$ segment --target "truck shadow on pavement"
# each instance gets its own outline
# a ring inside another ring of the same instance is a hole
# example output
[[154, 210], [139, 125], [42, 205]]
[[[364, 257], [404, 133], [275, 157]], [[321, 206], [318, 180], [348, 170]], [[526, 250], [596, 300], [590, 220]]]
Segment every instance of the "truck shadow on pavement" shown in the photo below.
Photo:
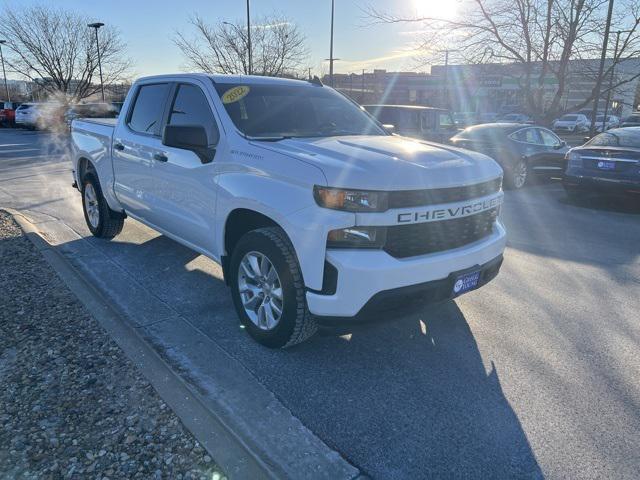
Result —
[[[402, 315], [385, 315], [382, 321], [354, 327], [348, 336], [317, 336], [308, 342], [287, 350], [269, 350], [255, 343], [241, 328], [218, 266], [161, 235], [142, 242], [128, 241], [136, 233], [126, 229], [114, 243], [91, 238], [87, 241], [99, 250], [132, 279], [128, 282], [114, 278], [100, 286], [118, 303], [128, 303], [126, 291], [138, 295], [131, 285], [147, 290], [239, 362], [313, 432], [352, 463], [374, 478], [543, 478], [542, 473], [519, 420], [502, 390], [498, 368], [491, 362], [484, 363], [473, 334], [461, 310], [452, 302]], [[189, 357], [189, 352], [176, 351], [182, 348], [178, 342], [170, 347], [177, 356]], [[160, 323], [173, 321], [161, 313], [152, 313]], [[137, 307], [124, 305], [124, 310], [134, 316]], [[67, 255], [80, 249], [67, 245], [63, 247]], [[91, 256], [80, 254], [74, 262], [80, 264]], [[206, 374], [215, 383], [214, 365]], [[95, 269], [96, 265], [88, 265], [84, 268]], [[138, 317], [134, 323], [143, 324]]]

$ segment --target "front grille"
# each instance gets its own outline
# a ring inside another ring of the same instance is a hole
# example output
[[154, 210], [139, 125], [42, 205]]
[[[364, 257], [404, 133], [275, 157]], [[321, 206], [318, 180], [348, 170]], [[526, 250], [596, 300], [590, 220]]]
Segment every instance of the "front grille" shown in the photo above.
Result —
[[389, 209], [402, 208], [431, 205], [450, 203], [468, 200], [492, 194], [499, 191], [501, 187], [502, 179], [498, 178], [485, 182], [466, 186], [424, 190], [393, 191], [389, 193]]
[[461, 218], [415, 224], [390, 226], [387, 230], [387, 237], [384, 250], [392, 256], [398, 258], [402, 258], [444, 251], [464, 246], [488, 236], [492, 233], [494, 223], [498, 215], [498, 209], [494, 208], [477, 214]]

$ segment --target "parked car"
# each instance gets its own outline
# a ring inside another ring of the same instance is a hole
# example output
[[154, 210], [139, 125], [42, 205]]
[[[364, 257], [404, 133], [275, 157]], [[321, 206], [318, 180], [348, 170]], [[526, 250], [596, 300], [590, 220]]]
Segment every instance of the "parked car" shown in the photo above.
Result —
[[6, 127], [11, 127], [15, 126], [15, 110], [20, 106], [20, 102], [0, 102], [0, 125]]
[[567, 154], [567, 166], [563, 181], [563, 185], [569, 197], [581, 197], [590, 193], [604, 193], [616, 195], [632, 195], [640, 199], [640, 127], [629, 127], [609, 130], [597, 135], [580, 147], [572, 148]]
[[547, 175], [561, 175], [565, 167], [565, 155], [568, 150], [566, 143], [559, 138], [551, 131], [542, 127], [525, 124], [495, 123], [469, 127], [455, 136], [451, 140], [452, 144], [459, 147], [483, 153], [493, 158], [503, 167], [505, 184], [508, 188], [517, 189], [522, 188], [530, 178], [530, 174]]
[[500, 117], [501, 116], [497, 113], [493, 112], [483, 112], [477, 114], [477, 122], [478, 124], [487, 123], [494, 123], [498, 121]]
[[[617, 116], [613, 115], [607, 115], [606, 120], [604, 114], [596, 116], [596, 121], [594, 127], [595, 131], [598, 132], [606, 131], [612, 128], [616, 128], [620, 125], [620, 120]], [[604, 124], [604, 131], [603, 129], [603, 123]]]
[[532, 123], [532, 119], [528, 115], [520, 113], [511, 113], [504, 115], [498, 119], [498, 122], [503, 123], [508, 123], [527, 124]]
[[553, 122], [553, 130], [559, 132], [576, 133], [589, 131], [589, 129], [591, 122], [584, 114], [566, 114]]
[[640, 112], [636, 112], [631, 115], [621, 120], [619, 127], [633, 127], [640, 126]]
[[373, 118], [341, 94], [319, 82], [252, 76], [180, 74], [140, 78], [131, 88], [118, 119], [76, 119], [72, 125], [72, 155], [75, 184], [81, 192], [85, 219], [92, 235], [111, 239], [120, 232], [128, 215], [220, 263], [237, 312], [248, 334], [268, 347], [286, 347], [308, 339], [322, 321], [340, 322], [375, 310], [395, 298], [405, 305], [409, 297], [431, 302], [451, 298], [485, 284], [499, 273], [506, 233], [497, 215], [503, 196], [500, 166], [485, 155], [432, 145], [387, 133]]
[[476, 115], [475, 112], [456, 112], [452, 114], [455, 125], [459, 128], [462, 128], [473, 125], [477, 123]]
[[70, 130], [72, 121], [77, 118], [116, 118], [120, 110], [117, 106], [111, 103], [104, 102], [102, 103], [91, 103], [77, 104], [72, 106], [67, 109], [64, 115], [65, 122]]
[[41, 115], [41, 104], [33, 103], [24, 103], [18, 107], [15, 112], [15, 126], [20, 127], [31, 129], [35, 129], [36, 128]]
[[446, 143], [457, 130], [457, 128], [449, 111], [444, 109], [421, 106], [395, 105], [363, 105], [363, 107], [381, 123], [394, 126], [395, 134], [442, 143]]

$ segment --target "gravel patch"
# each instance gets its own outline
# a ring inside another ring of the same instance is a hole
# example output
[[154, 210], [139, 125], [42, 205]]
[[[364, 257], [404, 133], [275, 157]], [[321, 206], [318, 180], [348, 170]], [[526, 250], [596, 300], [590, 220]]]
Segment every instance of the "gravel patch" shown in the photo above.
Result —
[[32, 479], [72, 479], [80, 478], [113, 479], [129, 478], [160, 479], [225, 479], [219, 468], [98, 323], [92, 319], [6, 212], [0, 210], [0, 478]]

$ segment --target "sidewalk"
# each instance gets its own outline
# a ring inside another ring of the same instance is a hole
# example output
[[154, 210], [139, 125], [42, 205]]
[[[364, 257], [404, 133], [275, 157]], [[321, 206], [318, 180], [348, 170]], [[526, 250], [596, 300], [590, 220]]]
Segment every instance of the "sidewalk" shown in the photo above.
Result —
[[130, 478], [213, 479], [224, 478], [218, 467], [96, 321], [91, 318], [7, 213], [0, 211], [0, 478], [94, 478], [103, 479]]

